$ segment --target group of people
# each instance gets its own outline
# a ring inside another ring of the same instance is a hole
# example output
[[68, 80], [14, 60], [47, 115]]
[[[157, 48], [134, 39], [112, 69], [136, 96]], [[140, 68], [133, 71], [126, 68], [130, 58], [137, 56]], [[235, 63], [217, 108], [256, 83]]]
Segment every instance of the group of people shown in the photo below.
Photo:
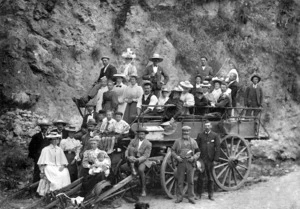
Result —
[[[229, 107], [236, 107], [237, 103], [236, 99], [238, 88], [239, 77], [235, 68], [230, 71], [227, 78], [222, 79], [214, 77], [212, 69], [207, 63], [207, 57], [201, 57], [201, 69], [197, 73], [193, 84], [189, 81], [182, 81], [172, 89], [167, 88], [169, 77], [165, 71], [159, 64], [163, 59], [159, 54], [155, 54], [149, 59], [152, 63], [146, 69], [141, 81], [134, 66], [133, 61], [136, 56], [130, 48], [123, 55], [125, 62], [118, 70], [110, 63], [110, 58], [106, 56], [101, 58], [104, 66], [100, 71], [100, 76], [89, 92], [87, 96], [79, 99], [73, 98], [77, 105], [86, 107], [86, 113], [83, 118], [81, 130], [77, 131], [75, 126], [59, 119], [51, 124], [45, 120], [39, 123], [41, 131], [32, 137], [29, 147], [29, 156], [33, 159], [35, 164], [34, 169], [33, 182], [39, 181], [38, 193], [42, 196], [51, 191], [57, 190], [71, 183], [80, 177], [84, 177], [82, 185], [82, 195], [86, 196], [92, 187], [98, 182], [108, 177], [112, 166], [110, 156], [124, 137], [128, 137], [130, 133], [130, 126], [138, 115], [161, 115], [164, 121], [173, 121], [178, 120], [179, 116], [192, 114], [204, 116], [208, 114], [221, 118], [228, 113]], [[213, 200], [213, 188], [212, 169], [219, 156], [219, 139], [217, 134], [211, 131], [211, 125], [208, 121], [205, 125], [205, 132], [199, 134], [196, 140], [189, 138], [190, 127], [182, 127], [182, 139], [175, 142], [172, 148], [172, 155], [177, 161], [178, 198], [176, 202], [181, 202], [183, 197], [183, 183], [186, 173], [188, 182], [188, 198], [191, 203], [195, 203], [193, 187], [193, 178], [195, 167], [200, 157], [203, 161], [208, 181], [209, 198]], [[146, 197], [146, 190], [145, 169], [152, 166], [148, 159], [151, 154], [152, 145], [150, 141], [146, 139], [147, 130], [142, 127], [139, 127], [134, 138], [130, 142], [126, 152], [127, 163], [121, 167], [125, 170], [130, 170], [133, 175], [139, 174], [142, 187], [141, 195]], [[257, 75], [253, 75], [250, 80], [254, 83], [247, 87], [244, 97], [244, 105], [251, 108], [246, 110], [246, 116], [257, 115], [262, 104], [263, 91], [259, 84], [261, 78]], [[203, 180], [201, 176], [198, 181], [199, 187], [198, 193], [200, 198], [203, 188]], [[57, 126], [55, 130], [48, 130], [51, 125]]]

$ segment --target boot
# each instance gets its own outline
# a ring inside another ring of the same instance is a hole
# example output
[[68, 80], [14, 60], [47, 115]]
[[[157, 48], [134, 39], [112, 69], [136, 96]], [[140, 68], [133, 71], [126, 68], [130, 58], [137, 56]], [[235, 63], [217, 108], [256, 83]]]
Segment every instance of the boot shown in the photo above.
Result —
[[213, 201], [214, 200], [213, 195], [214, 186], [213, 182], [209, 181], [208, 184], [208, 198]]
[[135, 176], [137, 175], [137, 172], [135, 168], [134, 163], [130, 163], [131, 171], [132, 175]]

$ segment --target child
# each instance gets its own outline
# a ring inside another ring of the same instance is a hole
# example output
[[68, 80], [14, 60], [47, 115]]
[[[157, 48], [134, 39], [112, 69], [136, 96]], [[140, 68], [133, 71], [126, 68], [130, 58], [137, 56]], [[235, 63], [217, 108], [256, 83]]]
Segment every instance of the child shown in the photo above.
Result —
[[93, 165], [89, 170], [89, 174], [91, 175], [95, 175], [93, 174], [103, 172], [105, 173], [105, 177], [107, 177], [109, 174], [110, 173], [109, 166], [105, 160], [105, 152], [103, 151], [101, 152], [97, 155], [97, 159], [95, 161]]
[[118, 135], [122, 135], [122, 139], [124, 137], [126, 137], [126, 135], [128, 135], [130, 127], [128, 123], [122, 119], [123, 113], [121, 112], [116, 112], [115, 115], [116, 122], [115, 125], [115, 133]]

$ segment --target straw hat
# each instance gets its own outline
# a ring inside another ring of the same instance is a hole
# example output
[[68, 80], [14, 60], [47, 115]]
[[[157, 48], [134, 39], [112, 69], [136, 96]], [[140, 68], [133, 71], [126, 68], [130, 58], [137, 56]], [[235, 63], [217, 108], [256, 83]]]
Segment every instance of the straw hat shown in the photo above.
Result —
[[258, 84], [261, 80], [261, 77], [258, 75], [256, 74], [252, 76], [250, 80], [253, 82], [253, 78], [256, 77], [258, 78]]
[[54, 120], [53, 125], [56, 126], [59, 124], [63, 124], [65, 127], [68, 123], [61, 119], [59, 119], [55, 121]]
[[204, 87], [210, 88], [211, 87], [211, 83], [210, 85], [209, 81], [205, 81], [207, 80], [203, 81], [203, 83], [199, 85], [203, 88]]
[[103, 56], [102, 55], [101, 60], [106, 59], [110, 60], [110, 57], [108, 56]]
[[66, 131], [71, 132], [76, 132], [77, 130], [76, 131], [76, 126], [74, 125], [70, 125], [66, 128], [65, 129]]
[[173, 92], [182, 92], [184, 90], [179, 86], [175, 87], [174, 87], [172, 91]]
[[147, 134], [150, 132], [148, 131], [143, 127], [137, 127], [139, 128], [135, 131], [138, 133], [139, 132], [145, 132], [143, 133]]
[[97, 135], [95, 136], [94, 137], [89, 139], [89, 142], [93, 142], [94, 141], [99, 142], [100, 141], [100, 137]]
[[120, 77], [124, 79], [126, 79], [126, 78], [125, 74], [114, 74], [113, 77]]
[[182, 87], [189, 88], [193, 88], [193, 85], [188, 81], [184, 81], [180, 82], [180, 84]]
[[136, 54], [133, 52], [131, 48], [127, 48], [127, 51], [122, 53], [122, 55], [121, 56], [126, 59], [128, 58], [129, 59], [135, 59], [136, 58]]
[[52, 131], [54, 132], [51, 132], [45, 137], [51, 139], [56, 138], [60, 138], [63, 136], [61, 134], [57, 134], [59, 133]]
[[187, 131], [191, 130], [191, 127], [189, 126], [183, 126], [182, 129], [183, 131]]
[[163, 60], [162, 56], [161, 58], [160, 55], [158, 53], [154, 53], [152, 57], [148, 59], [153, 62], [153, 60], [157, 60], [158, 62], [162, 62]]
[[138, 75], [134, 73], [129, 76], [131, 77], [135, 77], [137, 80], [138, 76]]
[[211, 81], [213, 84], [214, 86], [217, 81], [220, 85], [221, 84], [225, 81], [220, 78], [216, 77], [212, 78], [212, 81]]
[[48, 121], [50, 120], [44, 119], [38, 122], [38, 126], [51, 126], [51, 123]]

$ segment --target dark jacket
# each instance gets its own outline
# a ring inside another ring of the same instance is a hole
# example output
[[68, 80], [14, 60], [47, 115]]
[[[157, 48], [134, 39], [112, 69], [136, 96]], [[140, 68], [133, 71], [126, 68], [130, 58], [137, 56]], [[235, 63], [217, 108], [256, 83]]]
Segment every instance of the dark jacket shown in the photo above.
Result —
[[[210, 66], [206, 65], [203, 71], [202, 66], [199, 67], [201, 68], [196, 71], [197, 75], [202, 75], [200, 76], [204, 79], [202, 80], [206, 80], [210, 81], [212, 79], [213, 75], [213, 70]], [[208, 77], [208, 78], [206, 77], [207, 75]]]
[[[257, 104], [258, 107], [262, 106], [263, 100], [263, 93], [262, 88], [258, 85], [256, 89], [254, 88], [252, 84], [251, 85], [247, 87], [245, 92], [244, 99], [244, 105], [247, 107], [253, 107], [257, 106], [252, 104]], [[256, 97], [251, 96], [250, 91], [255, 91], [256, 93]]]
[[153, 76], [152, 77], [153, 69], [153, 64], [152, 64], [148, 66], [147, 65], [144, 76], [142, 77], [144, 80], [148, 80], [152, 82], [153, 88], [151, 89], [156, 90], [160, 90], [163, 84], [161, 84], [162, 78], [163, 75], [164, 79], [164, 84], [165, 84], [169, 81], [169, 77], [166, 73], [161, 66], [158, 65], [158, 69], [155, 75]]
[[[138, 149], [139, 143], [139, 139], [137, 138], [131, 140], [127, 148], [127, 151], [130, 149], [134, 149], [136, 156], [134, 156], [139, 158], [139, 163], [143, 163], [144, 162], [150, 157], [152, 148], [152, 144], [149, 140], [145, 139], [143, 141], [140, 147]], [[128, 155], [128, 151], [127, 153], [126, 151], [125, 155]]]
[[117, 73], [117, 69], [113, 66], [114, 65], [108, 64], [109, 66], [107, 68], [105, 72], [104, 71], [105, 67], [101, 68], [99, 77], [97, 81], [100, 82], [101, 78], [105, 76], [106, 76], [108, 80], [114, 80], [114, 79], [113, 75]]
[[165, 107], [164, 116], [163, 116], [165, 120], [169, 120], [173, 117], [175, 119], [176, 119], [182, 114], [183, 108], [183, 101], [180, 100], [180, 98], [176, 99], [169, 98], [169, 100], [164, 104], [166, 105], [170, 104], [175, 106]]
[[228, 95], [224, 94], [221, 94], [221, 95], [217, 101], [216, 105], [215, 103], [216, 110], [215, 108], [215, 112], [220, 112], [222, 117], [227, 111], [229, 114], [230, 110], [229, 109], [225, 109], [225, 107], [231, 107], [231, 101]]
[[[89, 115], [90, 114], [86, 114], [85, 116], [84, 114], [82, 125], [81, 127], [83, 128], [87, 128], [87, 121], [88, 123], [87, 119]], [[93, 118], [94, 118], [97, 123], [98, 121], [98, 116], [97, 118], [98, 115], [95, 111], [93, 114]]]
[[230, 87], [231, 91], [232, 107], [236, 107], [236, 103], [237, 103], [236, 99], [238, 90], [238, 85], [237, 81], [233, 81], [235, 82], [230, 83], [228, 86], [229, 89]]
[[195, 102], [195, 115], [204, 115], [206, 112], [206, 108], [203, 108], [209, 105], [209, 103], [208, 99], [204, 96], [200, 99], [199, 98], [195, 96], [194, 98]]
[[29, 153], [28, 157], [32, 158], [35, 161], [33, 162], [37, 162], [40, 156], [42, 149], [50, 144], [48, 139], [43, 137], [43, 134], [40, 132], [32, 136], [32, 139], [29, 144], [28, 151], [29, 149]]
[[205, 161], [213, 162], [214, 161], [218, 161], [220, 154], [220, 139], [218, 134], [212, 131], [211, 130], [209, 134], [207, 134], [204, 132], [198, 134], [196, 141], [200, 150], [200, 158]]

